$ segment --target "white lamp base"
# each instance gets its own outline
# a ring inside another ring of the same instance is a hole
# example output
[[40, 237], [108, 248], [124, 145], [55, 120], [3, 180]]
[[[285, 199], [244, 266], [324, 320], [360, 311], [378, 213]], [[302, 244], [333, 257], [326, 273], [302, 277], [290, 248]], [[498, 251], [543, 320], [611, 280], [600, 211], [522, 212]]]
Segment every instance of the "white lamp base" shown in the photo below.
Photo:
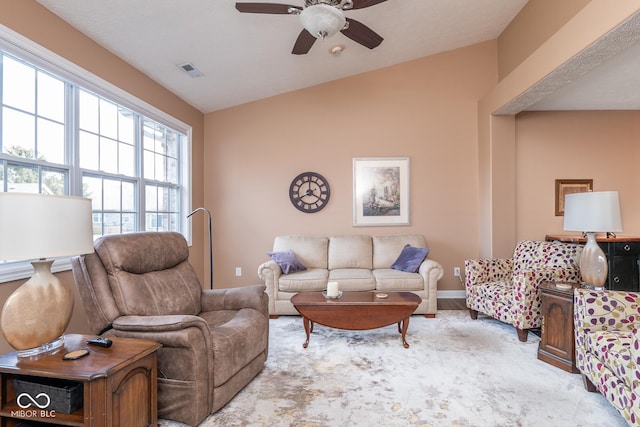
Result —
[[580, 259], [580, 269], [583, 286], [592, 289], [604, 289], [604, 285], [607, 279], [608, 273], [608, 265], [606, 257], [596, 240], [596, 235], [592, 232], [587, 232], [587, 241], [582, 251]]

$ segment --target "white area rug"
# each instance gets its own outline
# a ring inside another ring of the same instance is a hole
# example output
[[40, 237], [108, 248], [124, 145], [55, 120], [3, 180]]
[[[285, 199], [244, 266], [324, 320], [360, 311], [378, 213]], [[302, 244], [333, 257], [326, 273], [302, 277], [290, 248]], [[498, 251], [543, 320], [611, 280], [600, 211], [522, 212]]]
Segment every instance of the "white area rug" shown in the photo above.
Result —
[[[627, 426], [626, 422], [601, 394], [586, 392], [580, 375], [568, 373], [536, 359], [539, 338], [530, 333], [528, 343], [520, 343], [513, 327], [483, 316], [473, 321], [466, 311], [439, 311], [435, 320], [413, 315], [406, 338], [411, 347], [404, 350], [396, 325], [369, 331], [342, 331], [316, 325], [307, 349], [301, 348], [305, 337], [301, 317], [285, 316], [271, 320], [269, 357], [265, 369], [225, 407], [205, 420], [200, 426], [270, 426], [330, 427], [337, 426], [536, 426]], [[161, 421], [160, 426], [180, 426], [176, 422]]]

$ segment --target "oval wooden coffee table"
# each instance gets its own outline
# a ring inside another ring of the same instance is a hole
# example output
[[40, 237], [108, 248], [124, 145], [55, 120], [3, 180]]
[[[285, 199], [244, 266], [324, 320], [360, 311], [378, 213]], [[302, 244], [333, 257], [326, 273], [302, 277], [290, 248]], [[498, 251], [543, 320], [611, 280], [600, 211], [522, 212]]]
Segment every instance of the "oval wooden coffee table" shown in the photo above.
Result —
[[[337, 329], [354, 330], [366, 330], [379, 328], [396, 323], [401, 334], [403, 347], [410, 348], [405, 338], [410, 316], [417, 308], [423, 299], [411, 292], [355, 292], [345, 291], [340, 298], [334, 299], [325, 298], [322, 292], [299, 292], [291, 298], [292, 304], [302, 316], [307, 339], [302, 346], [307, 348], [314, 323]], [[386, 298], [381, 298], [377, 295], [386, 295]]]

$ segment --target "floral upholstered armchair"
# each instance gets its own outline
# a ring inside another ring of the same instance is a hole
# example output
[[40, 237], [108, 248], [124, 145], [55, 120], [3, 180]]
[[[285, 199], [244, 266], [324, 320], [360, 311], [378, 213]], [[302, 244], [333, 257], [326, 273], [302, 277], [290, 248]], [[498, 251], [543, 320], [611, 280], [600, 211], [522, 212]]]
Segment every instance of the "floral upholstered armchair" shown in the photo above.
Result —
[[486, 259], [465, 259], [465, 280], [466, 304], [473, 319], [477, 319], [478, 311], [515, 327], [520, 341], [526, 342], [529, 329], [541, 326], [540, 296], [539, 285], [545, 281], [566, 282], [580, 282], [579, 259], [582, 249], [582, 245], [557, 242], [548, 242], [524, 240], [517, 244], [512, 258]]
[[579, 288], [574, 292], [574, 315], [576, 350], [576, 366], [582, 374], [586, 390], [600, 391], [631, 425], [640, 425], [640, 293], [617, 291], [596, 291]]

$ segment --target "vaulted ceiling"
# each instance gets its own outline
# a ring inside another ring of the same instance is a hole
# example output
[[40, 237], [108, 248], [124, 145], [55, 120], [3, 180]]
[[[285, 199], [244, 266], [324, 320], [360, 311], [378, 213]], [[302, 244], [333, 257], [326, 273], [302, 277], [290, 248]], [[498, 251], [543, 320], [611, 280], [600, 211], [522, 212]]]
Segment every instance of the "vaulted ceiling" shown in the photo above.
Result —
[[[108, 50], [115, 54], [201, 111], [205, 113], [381, 68], [496, 38], [525, 4], [527, 0], [389, 0], [361, 9], [346, 11], [345, 15], [366, 25], [384, 38], [382, 45], [370, 50], [339, 33], [323, 41], [317, 40], [307, 55], [292, 55], [291, 50], [302, 28], [297, 15], [239, 13], [232, 0], [81, 0], [36, 0], [42, 5]], [[590, 77], [584, 77], [534, 105], [532, 109], [599, 109], [600, 104], [606, 108], [623, 109], [640, 109], [640, 84], [633, 70], [640, 70], [640, 43], [618, 58], [598, 67]], [[178, 66], [185, 63], [193, 64], [203, 75], [192, 78]], [[340, 54], [332, 54], [328, 51], [337, 44], [343, 48]], [[301, 0], [292, 0], [288, 3], [300, 8], [305, 4]], [[273, 3], [265, 0], [258, 0], [253, 3]], [[621, 83], [621, 71], [626, 83]]]

